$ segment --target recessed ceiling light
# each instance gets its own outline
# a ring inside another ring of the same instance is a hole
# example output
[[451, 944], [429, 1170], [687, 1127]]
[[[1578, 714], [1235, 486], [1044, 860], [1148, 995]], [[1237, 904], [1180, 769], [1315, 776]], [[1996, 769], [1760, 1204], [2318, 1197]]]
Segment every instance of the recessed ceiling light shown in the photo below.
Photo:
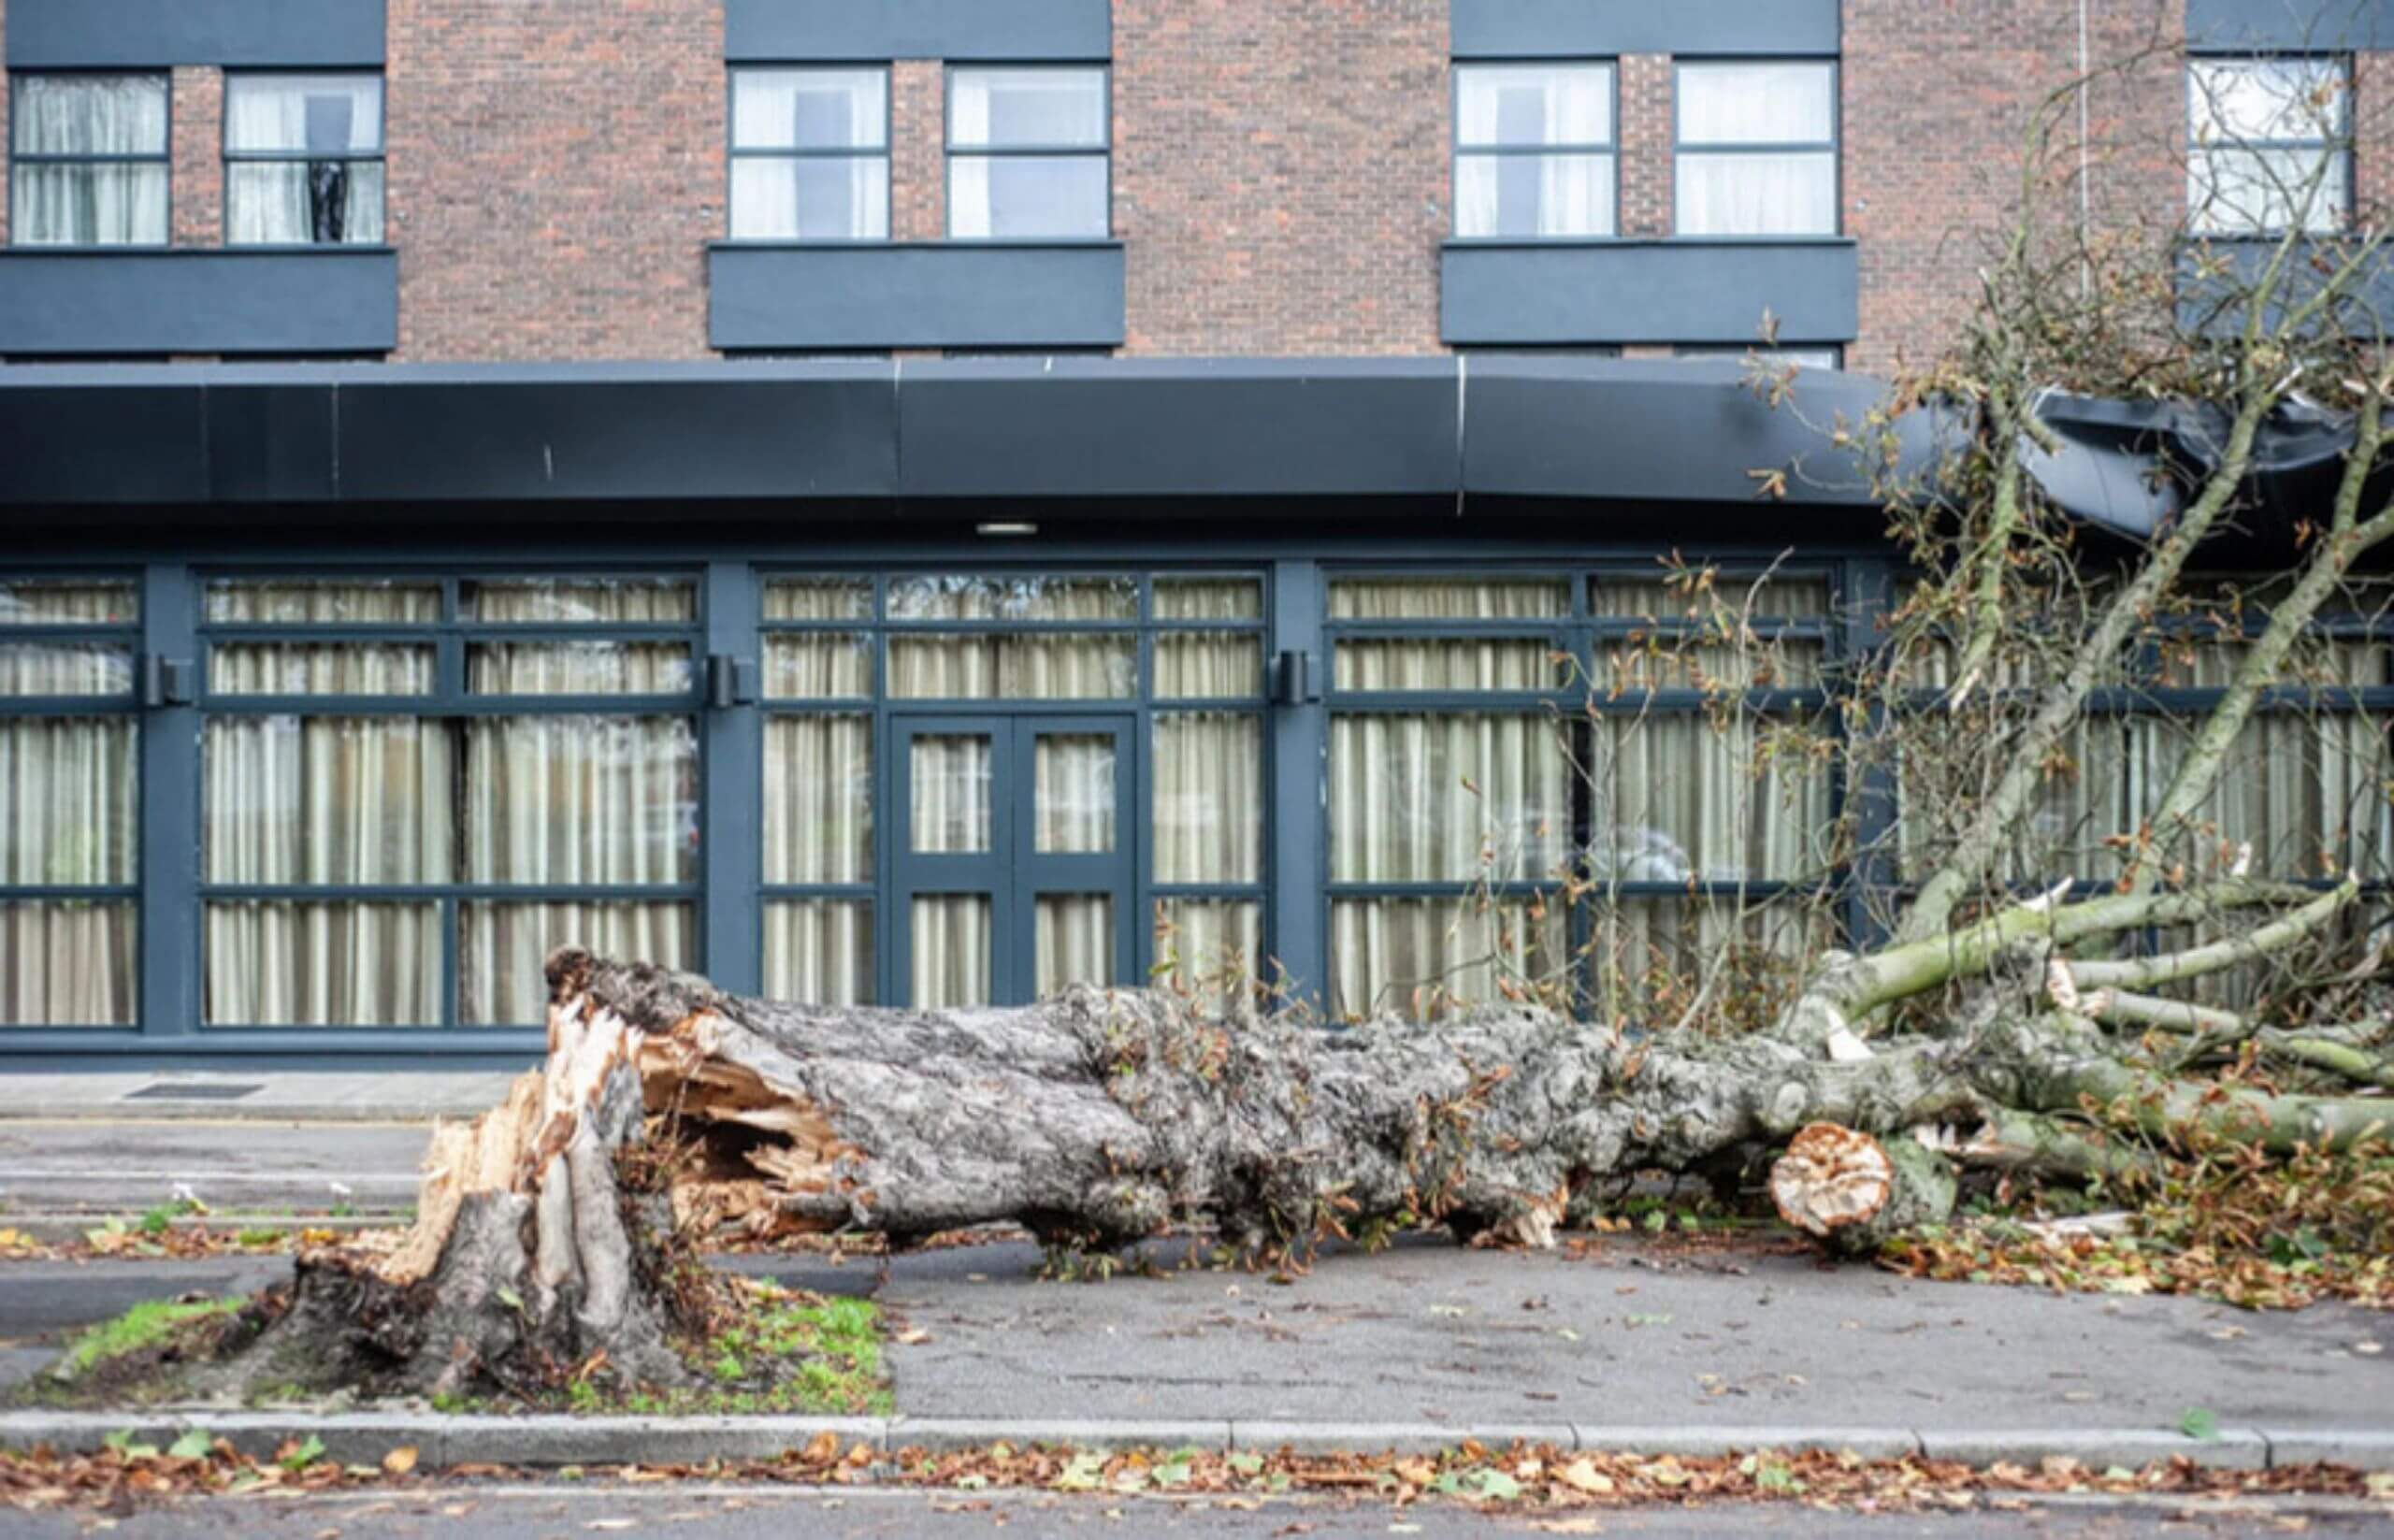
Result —
[[976, 532], [983, 537], [1023, 537], [1036, 535], [1039, 527], [1035, 523], [1024, 522], [984, 522], [976, 525]]

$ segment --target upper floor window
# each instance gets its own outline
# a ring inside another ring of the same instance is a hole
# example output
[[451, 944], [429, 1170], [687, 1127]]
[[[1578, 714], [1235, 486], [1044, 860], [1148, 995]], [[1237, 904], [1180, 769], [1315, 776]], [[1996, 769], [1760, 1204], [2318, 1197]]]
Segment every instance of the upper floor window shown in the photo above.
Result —
[[1455, 71], [1456, 122], [1454, 192], [1455, 234], [1464, 237], [1608, 237], [1616, 232], [1617, 152], [1614, 127], [1614, 70], [1609, 64], [1458, 65]]
[[226, 244], [237, 245], [378, 244], [384, 239], [382, 80], [373, 74], [228, 74], [224, 126]]
[[165, 245], [168, 239], [168, 79], [162, 74], [21, 74], [13, 79], [10, 236], [16, 245]]
[[951, 237], [970, 239], [1104, 238], [1110, 232], [1110, 114], [1107, 72], [1102, 66], [959, 68], [951, 72], [948, 108], [948, 227]]
[[881, 240], [888, 238], [890, 185], [888, 75], [885, 67], [860, 68], [743, 68], [732, 72], [730, 232], [735, 239]]
[[1837, 70], [1829, 62], [1687, 63], [1677, 69], [1676, 229], [1682, 236], [1827, 236], [1838, 231]]
[[2189, 64], [2189, 211], [2191, 228], [2204, 234], [2265, 234], [2295, 229], [2323, 232], [2344, 227], [2350, 206], [2349, 79], [2343, 60], [2318, 58], [2199, 60]]

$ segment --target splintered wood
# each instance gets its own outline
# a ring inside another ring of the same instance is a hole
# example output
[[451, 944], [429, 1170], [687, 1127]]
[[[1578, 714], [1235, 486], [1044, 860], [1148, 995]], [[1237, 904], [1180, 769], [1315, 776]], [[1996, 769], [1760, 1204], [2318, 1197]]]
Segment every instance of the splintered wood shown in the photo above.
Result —
[[1826, 1238], [1835, 1231], [1860, 1223], [1878, 1214], [1888, 1202], [1894, 1187], [1894, 1166], [1882, 1145], [1873, 1137], [1829, 1123], [1810, 1124], [1796, 1134], [1771, 1171], [1770, 1192], [1783, 1220], [1815, 1237]]
[[[681, 1134], [697, 1138], [701, 1164], [671, 1190], [677, 1225], [704, 1231], [732, 1226], [751, 1235], [816, 1231], [829, 1227], [792, 1213], [785, 1201], [854, 1186], [837, 1168], [865, 1152], [839, 1135], [827, 1113], [797, 1090], [775, 1087], [751, 1067], [714, 1056], [727, 1024], [702, 1011], [644, 1043], [640, 1061], [646, 1106], [652, 1116], [678, 1123]], [[754, 1131], [736, 1138], [709, 1138], [710, 1130]]]

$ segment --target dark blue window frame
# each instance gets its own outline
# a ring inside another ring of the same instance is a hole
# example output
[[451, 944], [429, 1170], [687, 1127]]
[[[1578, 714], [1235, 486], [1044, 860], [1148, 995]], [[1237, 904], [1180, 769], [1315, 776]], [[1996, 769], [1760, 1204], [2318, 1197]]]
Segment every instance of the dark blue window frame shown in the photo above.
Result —
[[[706, 785], [708, 747], [701, 716], [707, 595], [700, 569], [636, 569], [592, 563], [443, 567], [350, 563], [285, 568], [249, 565], [191, 568], [198, 722], [213, 716], [257, 718], [402, 717], [449, 723], [478, 717], [681, 718], [691, 727], [693, 787]], [[224, 884], [199, 877], [186, 946], [194, 1001], [204, 999], [205, 928], [197, 917], [209, 904], [228, 902], [405, 903], [435, 906], [440, 941], [440, 1020], [409, 1025], [255, 1024], [192, 1019], [204, 1035], [275, 1049], [294, 1034], [342, 1034], [376, 1048], [435, 1035], [460, 1047], [510, 1045], [541, 1023], [460, 1023], [461, 927], [465, 906], [479, 903], [634, 902], [682, 906], [690, 912], [693, 966], [704, 958], [708, 853], [705, 792], [697, 790], [699, 842], [689, 880], [655, 885], [468, 883], [454, 867], [449, 882], [405, 885]], [[681, 642], [688, 655], [687, 689], [667, 694], [530, 695], [471, 692], [468, 687], [470, 653], [478, 643], [509, 642]], [[220, 645], [293, 643], [422, 644], [434, 653], [433, 689], [426, 694], [279, 696], [215, 691], [212, 652]], [[463, 592], [478, 582], [659, 579], [686, 582], [693, 595], [693, 620], [668, 623], [492, 622], [468, 619]], [[207, 620], [204, 597], [212, 583], [309, 582], [414, 582], [440, 590], [439, 617], [423, 623], [309, 624]], [[205, 754], [194, 751], [194, 842], [205, 840]], [[452, 767], [462, 793], [466, 760], [460, 755]], [[454, 813], [458, 837], [466, 827], [462, 807]]]
[[[1032, 559], [1002, 563], [974, 560], [843, 566], [829, 563], [759, 568], [758, 584], [791, 579], [845, 579], [871, 583], [870, 614], [852, 618], [759, 621], [765, 645], [776, 634], [869, 636], [871, 697], [804, 698], [763, 697], [764, 716], [869, 715], [872, 722], [873, 811], [872, 880], [861, 884], [757, 885], [755, 929], [761, 946], [766, 906], [788, 901], [870, 902], [873, 906], [875, 999], [901, 1000], [894, 927], [905, 922], [890, 902], [900, 784], [894, 718], [904, 716], [1132, 717], [1134, 775], [1142, 804], [1134, 810], [1134, 914], [1118, 922], [1132, 924], [1138, 982], [1154, 964], [1154, 919], [1161, 902], [1178, 900], [1251, 902], [1259, 909], [1258, 933], [1265, 957], [1274, 956], [1275, 886], [1272, 858], [1275, 736], [1265, 696], [1168, 698], [1156, 695], [1155, 646], [1158, 637], [1176, 633], [1251, 635], [1263, 663], [1269, 667], [1273, 583], [1268, 564], [1078, 563]], [[1154, 739], [1157, 716], [1193, 712], [1253, 716], [1259, 723], [1259, 787], [1265, 811], [1260, 880], [1251, 884], [1159, 884], [1153, 874]], [[1014, 635], [1130, 636], [1135, 644], [1135, 672], [1129, 697], [1083, 699], [896, 697], [889, 688], [888, 648], [893, 637]], [[891, 616], [888, 588], [912, 577], [947, 576], [1118, 580], [1136, 584], [1136, 615], [1125, 620], [920, 620]], [[1154, 612], [1157, 580], [1251, 580], [1258, 587], [1261, 613], [1252, 619], [1163, 619]], [[758, 759], [754, 797], [742, 811], [761, 829], [763, 767]]]

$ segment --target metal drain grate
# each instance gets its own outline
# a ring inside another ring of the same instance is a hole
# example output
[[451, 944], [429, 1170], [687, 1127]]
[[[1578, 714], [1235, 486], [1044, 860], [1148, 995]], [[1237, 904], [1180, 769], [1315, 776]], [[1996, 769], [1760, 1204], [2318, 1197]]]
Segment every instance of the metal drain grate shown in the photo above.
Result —
[[152, 1084], [128, 1093], [122, 1100], [225, 1101], [239, 1100], [263, 1089], [263, 1085], [212, 1082], [166, 1083]]

